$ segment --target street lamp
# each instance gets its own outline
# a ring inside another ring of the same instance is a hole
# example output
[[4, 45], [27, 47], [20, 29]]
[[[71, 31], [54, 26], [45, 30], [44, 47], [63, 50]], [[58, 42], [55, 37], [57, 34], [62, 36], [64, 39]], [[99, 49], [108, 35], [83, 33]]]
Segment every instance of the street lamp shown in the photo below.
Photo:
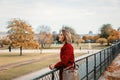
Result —
[[88, 40], [88, 53], [90, 53], [91, 45], [90, 40]]
[[88, 44], [88, 49], [91, 49], [91, 44], [89, 39]]

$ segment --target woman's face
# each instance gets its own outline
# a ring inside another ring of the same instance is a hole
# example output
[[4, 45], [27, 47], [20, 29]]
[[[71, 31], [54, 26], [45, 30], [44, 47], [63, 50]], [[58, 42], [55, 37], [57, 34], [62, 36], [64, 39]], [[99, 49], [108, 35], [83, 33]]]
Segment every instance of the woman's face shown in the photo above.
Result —
[[64, 41], [64, 37], [62, 31], [59, 36], [59, 41], [62, 42]]

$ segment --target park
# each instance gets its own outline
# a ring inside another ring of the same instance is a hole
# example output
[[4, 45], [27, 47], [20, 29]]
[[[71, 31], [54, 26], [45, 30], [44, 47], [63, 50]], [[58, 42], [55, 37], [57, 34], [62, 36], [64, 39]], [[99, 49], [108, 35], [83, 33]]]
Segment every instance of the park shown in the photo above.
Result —
[[71, 78], [73, 80], [120, 80], [120, 21], [120, 16], [119, 18], [120, 10], [120, 0], [0, 0], [0, 80], [70, 80], [67, 78]]
[[[59, 61], [59, 57], [60, 49], [61, 48], [63, 44], [62, 43], [58, 41], [58, 36], [60, 35], [55, 32], [52, 33], [48, 32], [50, 30], [48, 26], [43, 26], [43, 25], [39, 27], [40, 33], [36, 34], [32, 31], [32, 29], [29, 24], [20, 19], [13, 19], [8, 25], [8, 32], [4, 35], [0, 41], [1, 48], [0, 49], [0, 79], [3, 80], [10, 80], [12, 79], [17, 80], [21, 79], [20, 77], [34, 72], [39, 71], [47, 67], [49, 66], [47, 65], [53, 64]], [[76, 60], [76, 62], [80, 67], [78, 72], [81, 79], [94, 79], [94, 80], [98, 79], [101, 75], [102, 73], [112, 61], [118, 53], [119, 49], [119, 31], [112, 28], [111, 24], [104, 24], [101, 28], [101, 34], [93, 34], [90, 30], [89, 34], [85, 35], [81, 35], [83, 36], [77, 34], [74, 29], [68, 26], [64, 26], [61, 28], [65, 28], [65, 29], [70, 31], [72, 38], [72, 44], [75, 50], [74, 49], [74, 53]], [[50, 77], [50, 79], [59, 79], [59, 77], [55, 77], [49, 75], [53, 74], [58, 75], [58, 71], [60, 70], [56, 70], [52, 72], [49, 72], [48, 77]], [[36, 80], [40, 78], [43, 79], [40, 76], [41, 73], [41, 76], [47, 73], [40, 72], [36, 74], [40, 74], [37, 76], [32, 76], [32, 79], [34, 80], [35, 79]], [[97, 68], [99, 68], [100, 73], [97, 74]], [[114, 57], [113, 53], [117, 53], [116, 54]], [[103, 64], [107, 64], [108, 65], [103, 65]], [[107, 60], [108, 62], [108, 63], [106, 62]], [[47, 76], [48, 75], [44, 76], [47, 77]], [[113, 46], [112, 48], [110, 47]], [[107, 50], [107, 54], [106, 52]]]

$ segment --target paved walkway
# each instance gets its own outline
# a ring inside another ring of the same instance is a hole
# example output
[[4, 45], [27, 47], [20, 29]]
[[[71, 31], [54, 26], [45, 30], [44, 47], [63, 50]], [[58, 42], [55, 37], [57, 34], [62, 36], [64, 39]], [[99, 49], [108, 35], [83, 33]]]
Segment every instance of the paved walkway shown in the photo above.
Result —
[[99, 79], [100, 80], [120, 80], [120, 53], [113, 61], [112, 63], [106, 70]]

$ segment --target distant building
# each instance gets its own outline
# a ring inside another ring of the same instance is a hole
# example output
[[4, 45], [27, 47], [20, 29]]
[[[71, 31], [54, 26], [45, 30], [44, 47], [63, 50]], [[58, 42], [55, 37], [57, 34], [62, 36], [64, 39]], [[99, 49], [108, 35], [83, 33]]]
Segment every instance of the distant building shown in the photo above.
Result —
[[89, 31], [88, 34], [77, 34], [82, 38], [84, 36], [95, 36], [99, 34], [95, 34], [91, 31]]
[[91, 31], [90, 30], [88, 34], [90, 35], [93, 35], [93, 32]]

